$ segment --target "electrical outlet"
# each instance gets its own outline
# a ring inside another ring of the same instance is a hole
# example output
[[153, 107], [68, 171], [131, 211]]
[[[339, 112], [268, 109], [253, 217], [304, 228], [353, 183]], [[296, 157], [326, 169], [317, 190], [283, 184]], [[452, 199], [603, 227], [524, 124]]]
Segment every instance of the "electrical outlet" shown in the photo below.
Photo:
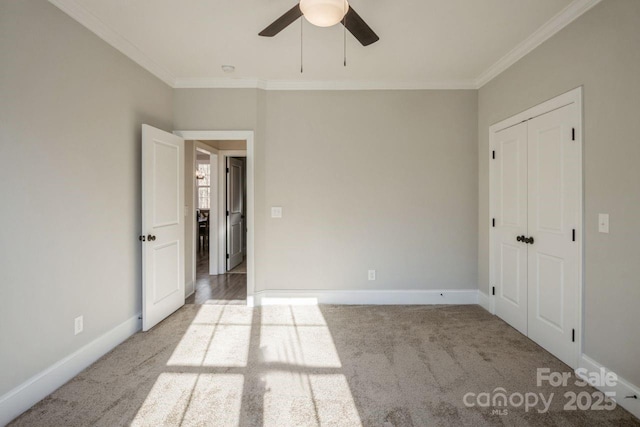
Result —
[[368, 270], [368, 279], [369, 281], [373, 281], [376, 280], [376, 270]]
[[83, 316], [80, 316], [74, 319], [74, 334], [77, 335], [82, 332], [83, 332]]

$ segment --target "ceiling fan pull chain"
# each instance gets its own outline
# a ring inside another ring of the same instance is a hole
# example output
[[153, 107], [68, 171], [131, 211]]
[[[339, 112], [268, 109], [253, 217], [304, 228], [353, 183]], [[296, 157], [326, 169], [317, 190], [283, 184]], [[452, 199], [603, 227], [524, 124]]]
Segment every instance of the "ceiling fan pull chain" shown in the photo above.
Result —
[[347, 65], [347, 49], [346, 30], [346, 13], [345, 16], [343, 18], [343, 28], [344, 48], [344, 67], [348, 66]]
[[303, 72], [303, 31], [304, 19], [305, 18], [301, 19], [301, 30], [300, 34], [301, 38], [301, 42], [300, 47], [301, 47], [300, 52], [300, 61], [301, 65], [300, 69], [301, 75]]

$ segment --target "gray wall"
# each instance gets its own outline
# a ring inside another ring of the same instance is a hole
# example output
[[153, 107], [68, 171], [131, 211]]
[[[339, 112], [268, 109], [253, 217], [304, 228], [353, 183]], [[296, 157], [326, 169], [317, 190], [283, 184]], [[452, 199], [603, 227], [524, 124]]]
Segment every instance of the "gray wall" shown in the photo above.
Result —
[[[637, 164], [640, 159], [640, 0], [607, 0], [598, 5], [481, 89], [479, 93], [479, 255], [479, 286], [484, 293], [489, 291], [488, 255], [489, 193], [488, 185], [489, 145], [488, 129], [490, 125], [580, 85], [584, 85], [584, 125], [585, 277], [585, 354], [636, 384], [640, 384], [640, 336], [637, 332], [637, 315], [640, 298], [640, 269], [638, 245], [640, 238], [640, 169]], [[609, 213], [611, 217], [611, 234], [598, 234], [597, 213]]]
[[[0, 367], [0, 395], [138, 313], [141, 309], [140, 224], [140, 125], [144, 123], [172, 131], [172, 90], [50, 4], [43, 0], [4, 1], [0, 2], [0, 147], [0, 221]], [[84, 315], [84, 333], [74, 337], [74, 317]]]
[[[178, 129], [229, 130], [256, 129], [256, 289], [476, 289], [477, 229], [477, 126], [477, 91], [416, 91], [272, 92], [228, 90], [175, 90], [175, 124]], [[284, 219], [277, 220], [269, 218], [269, 208], [275, 205], [284, 207]], [[367, 269], [377, 269], [378, 277], [375, 282], [367, 282]]]
[[252, 89], [176, 89], [174, 93], [174, 116], [176, 130], [253, 130], [257, 127], [258, 104], [258, 93], [262, 90]]

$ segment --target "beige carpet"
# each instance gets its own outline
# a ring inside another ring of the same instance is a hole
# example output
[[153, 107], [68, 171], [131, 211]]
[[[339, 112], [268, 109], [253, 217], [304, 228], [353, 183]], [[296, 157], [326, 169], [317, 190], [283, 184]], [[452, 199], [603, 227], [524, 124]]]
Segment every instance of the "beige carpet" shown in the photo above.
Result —
[[[138, 333], [12, 423], [17, 426], [235, 426], [316, 426], [320, 425], [373, 426], [590, 425], [640, 425], [636, 419], [620, 408], [610, 411], [563, 411], [565, 391], [595, 391], [590, 388], [536, 386], [536, 367], [570, 372], [569, 368], [497, 318], [476, 306], [327, 306], [247, 308], [243, 306], [187, 305], [148, 333]], [[507, 415], [492, 414], [492, 408], [464, 406], [463, 398], [467, 392], [490, 392], [501, 386], [508, 394], [519, 392], [554, 393], [555, 397], [548, 413], [509, 407]]]

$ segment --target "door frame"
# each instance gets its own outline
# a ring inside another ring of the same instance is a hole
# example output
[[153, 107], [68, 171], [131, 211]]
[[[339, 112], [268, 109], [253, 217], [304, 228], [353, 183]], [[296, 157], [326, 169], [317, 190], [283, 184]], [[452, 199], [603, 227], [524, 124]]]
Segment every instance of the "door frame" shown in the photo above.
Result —
[[576, 306], [576, 319], [574, 319], [576, 327], [576, 353], [573, 368], [577, 368], [583, 352], [583, 347], [584, 273], [584, 183], [583, 127], [583, 86], [578, 87], [499, 122], [489, 127], [489, 151], [488, 155], [489, 169], [489, 272], [490, 279], [489, 288], [489, 312], [496, 315], [495, 298], [491, 289], [496, 282], [496, 275], [494, 263], [496, 238], [492, 221], [495, 216], [495, 196], [493, 190], [496, 183], [496, 178], [493, 166], [493, 152], [495, 148], [495, 134], [500, 131], [566, 106], [573, 104], [577, 106], [575, 120], [577, 124], [576, 129], [575, 142], [578, 146], [580, 154], [580, 178], [581, 188], [579, 198], [579, 209], [581, 213], [578, 219], [577, 234], [579, 249], [578, 265], [579, 279]]
[[[242, 140], [246, 141], [246, 154], [244, 150], [234, 151], [228, 151], [218, 150], [218, 189], [220, 186], [220, 162], [226, 158], [227, 153], [241, 153], [243, 154], [233, 155], [239, 157], [246, 156], [247, 204], [246, 209], [247, 231], [247, 306], [254, 306], [255, 282], [254, 241], [254, 222], [255, 214], [254, 191], [254, 165], [255, 161], [254, 140], [254, 131], [241, 130], [229, 131], [199, 131], [177, 130], [173, 133], [187, 140]], [[220, 217], [220, 210], [226, 203], [220, 203], [220, 191], [218, 191], [218, 223], [216, 240], [210, 240], [219, 242], [226, 238], [226, 231], [224, 235], [220, 235], [220, 223], [226, 224], [226, 217], [223, 222]], [[218, 271], [225, 264], [218, 261]]]

